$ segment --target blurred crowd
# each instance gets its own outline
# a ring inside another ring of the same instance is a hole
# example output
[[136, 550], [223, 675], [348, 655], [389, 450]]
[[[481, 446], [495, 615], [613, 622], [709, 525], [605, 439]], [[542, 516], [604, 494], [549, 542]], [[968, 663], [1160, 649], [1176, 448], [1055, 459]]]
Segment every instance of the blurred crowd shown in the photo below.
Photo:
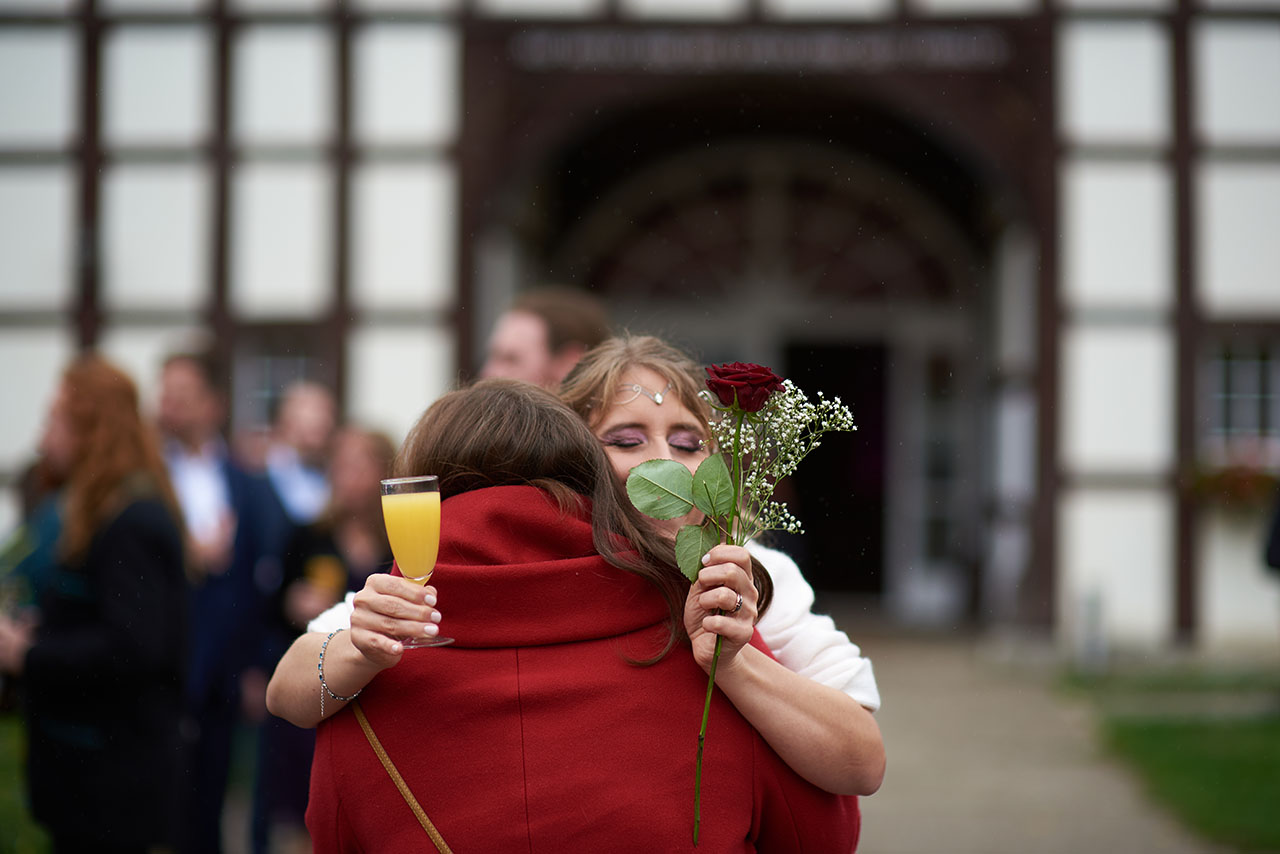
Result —
[[[35, 460], [22, 478], [22, 523], [0, 550], [0, 665], [7, 708], [23, 710], [29, 747], [27, 777], [31, 814], [50, 831], [55, 851], [310, 851], [304, 823], [314, 734], [266, 713], [264, 686], [281, 654], [314, 617], [363, 585], [368, 574], [389, 570], [392, 559], [382, 519], [379, 480], [388, 477], [397, 447], [386, 434], [342, 421], [332, 390], [316, 382], [300, 381], [280, 389], [269, 433], [259, 442], [228, 441], [228, 372], [209, 351], [173, 352], [160, 365], [156, 412], [144, 412], [134, 380], [99, 355], [83, 354], [67, 367], [48, 411]], [[608, 329], [603, 308], [579, 295], [548, 289], [529, 293], [501, 318], [492, 336], [483, 376], [508, 376], [552, 387]], [[249, 840], [224, 840], [224, 813], [235, 751], [249, 733], [255, 740]]]

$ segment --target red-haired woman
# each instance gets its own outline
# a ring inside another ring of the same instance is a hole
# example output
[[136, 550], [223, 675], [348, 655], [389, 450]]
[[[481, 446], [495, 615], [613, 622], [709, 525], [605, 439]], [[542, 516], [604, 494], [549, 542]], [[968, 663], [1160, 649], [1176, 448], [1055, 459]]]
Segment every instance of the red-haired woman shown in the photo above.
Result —
[[145, 851], [174, 843], [182, 752], [179, 731], [184, 624], [184, 554], [179, 512], [155, 438], [140, 417], [136, 387], [126, 375], [97, 356], [85, 355], [69, 366], [49, 410], [41, 445], [45, 459], [66, 477], [64, 525], [58, 544], [58, 563], [39, 602], [40, 622], [34, 629], [0, 616], [0, 668], [22, 676], [28, 737], [28, 783], [33, 816], [50, 830], [56, 851]]

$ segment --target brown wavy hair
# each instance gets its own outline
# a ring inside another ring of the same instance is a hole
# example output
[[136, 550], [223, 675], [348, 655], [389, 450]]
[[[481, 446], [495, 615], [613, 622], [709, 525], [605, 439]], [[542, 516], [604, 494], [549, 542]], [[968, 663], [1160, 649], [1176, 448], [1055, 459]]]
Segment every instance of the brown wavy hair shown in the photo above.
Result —
[[89, 354], [77, 358], [64, 372], [62, 380], [65, 411], [74, 441], [74, 452], [67, 480], [64, 528], [59, 545], [63, 558], [72, 563], [82, 560], [94, 535], [134, 496], [148, 494], [161, 498], [180, 529], [182, 517], [154, 431], [140, 416], [137, 388], [126, 374], [97, 355]]
[[703, 387], [700, 365], [685, 353], [657, 337], [623, 335], [608, 339], [586, 353], [565, 378], [559, 391], [560, 398], [588, 425], [596, 425], [616, 397], [624, 374], [635, 367], [649, 368], [671, 384], [676, 399], [699, 420], [705, 435], [710, 439], [710, 407], [698, 394]]
[[[560, 388], [560, 398], [588, 425], [597, 425], [617, 395], [624, 375], [634, 367], [646, 368], [658, 374], [671, 384], [675, 399], [697, 419], [708, 442], [712, 441], [710, 405], [699, 395], [705, 387], [705, 373], [700, 364], [680, 349], [655, 336], [621, 335], [609, 339], [586, 353], [566, 377]], [[763, 616], [772, 601], [773, 584], [766, 568], [752, 556], [753, 580], [758, 592], [758, 614]]]
[[685, 638], [682, 609], [690, 586], [676, 567], [673, 544], [649, 525], [626, 497], [597, 439], [578, 416], [551, 393], [529, 383], [505, 379], [485, 379], [469, 387], [446, 394], [429, 407], [408, 434], [393, 467], [397, 478], [433, 473], [440, 478], [441, 499], [480, 488], [508, 485], [532, 485], [548, 491], [566, 513], [579, 509], [589, 500], [594, 547], [609, 564], [650, 581], [663, 597], [669, 609], [669, 639], [659, 655], [638, 663], [654, 663]]

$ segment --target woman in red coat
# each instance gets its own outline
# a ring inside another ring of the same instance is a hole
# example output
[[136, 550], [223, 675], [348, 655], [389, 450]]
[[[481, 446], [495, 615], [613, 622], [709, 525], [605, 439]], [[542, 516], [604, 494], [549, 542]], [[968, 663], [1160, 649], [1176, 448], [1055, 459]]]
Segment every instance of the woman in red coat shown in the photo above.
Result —
[[[670, 544], [631, 507], [614, 479], [598, 442], [578, 417], [549, 394], [525, 384], [494, 380], [445, 396], [428, 410], [404, 444], [397, 474], [439, 474], [443, 499], [441, 547], [435, 582], [449, 597], [451, 647], [407, 652], [368, 682], [358, 702], [408, 788], [449, 845], [460, 851], [641, 852], [692, 850], [694, 766], [706, 676], [690, 656], [666, 654], [685, 640], [681, 616], [688, 585], [674, 568]], [[717, 691], [703, 765], [700, 852], [852, 851], [858, 838], [857, 800], [822, 792], [793, 773]], [[353, 714], [332, 715], [319, 730], [307, 819], [316, 852], [431, 850], [424, 830], [379, 760]], [[767, 575], [756, 581], [767, 592]]]

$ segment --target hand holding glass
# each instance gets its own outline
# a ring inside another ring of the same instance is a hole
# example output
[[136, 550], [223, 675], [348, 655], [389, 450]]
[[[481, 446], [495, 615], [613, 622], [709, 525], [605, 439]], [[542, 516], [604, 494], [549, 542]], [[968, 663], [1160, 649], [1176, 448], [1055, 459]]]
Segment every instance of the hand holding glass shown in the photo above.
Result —
[[[409, 580], [424, 586], [430, 580], [437, 560], [440, 534], [441, 514], [438, 477], [424, 476], [382, 480], [382, 510], [390, 544], [401, 574]], [[445, 645], [454, 642], [451, 637], [423, 637], [401, 639], [405, 648], [420, 648]]]

